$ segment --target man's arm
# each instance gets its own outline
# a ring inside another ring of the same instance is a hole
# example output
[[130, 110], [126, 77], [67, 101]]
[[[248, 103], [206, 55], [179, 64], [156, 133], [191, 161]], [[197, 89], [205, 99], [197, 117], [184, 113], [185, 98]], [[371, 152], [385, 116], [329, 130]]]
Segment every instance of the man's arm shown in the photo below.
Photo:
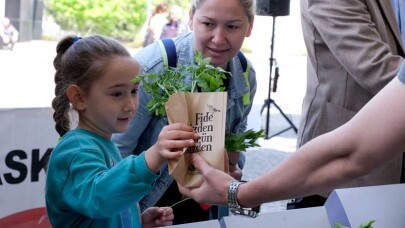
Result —
[[238, 197], [241, 204], [247, 206], [255, 206], [263, 202], [274, 201], [313, 194], [317, 192], [328, 191], [354, 179], [369, 173], [378, 167], [402, 154], [405, 148], [405, 104], [404, 100], [405, 94], [405, 85], [395, 78], [352, 119], [346, 124], [332, 132], [320, 136], [309, 142], [299, 149], [288, 159], [271, 171], [247, 183], [240, 186]]
[[[254, 179], [247, 183], [240, 185], [237, 196], [239, 204], [246, 207], [253, 207], [262, 203], [286, 199], [313, 194], [317, 192], [328, 191], [344, 183], [368, 173], [397, 156], [402, 156], [402, 152], [405, 148], [405, 103], [403, 99], [405, 95], [405, 86], [396, 78], [375, 97], [351, 120], [340, 128], [316, 138], [299, 148], [293, 155], [269, 172]], [[192, 154], [195, 167], [204, 175], [205, 182], [199, 188], [191, 189], [180, 186], [179, 188], [182, 193], [190, 196], [199, 202], [214, 204], [226, 204], [228, 200], [228, 186], [235, 180], [226, 174], [209, 166], [199, 154]]]

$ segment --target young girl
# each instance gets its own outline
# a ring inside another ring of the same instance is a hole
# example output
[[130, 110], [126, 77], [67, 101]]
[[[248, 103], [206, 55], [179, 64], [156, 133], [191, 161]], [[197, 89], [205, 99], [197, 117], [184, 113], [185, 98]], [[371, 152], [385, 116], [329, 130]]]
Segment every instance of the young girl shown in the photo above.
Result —
[[[57, 47], [57, 55], [54, 59], [56, 88], [52, 106], [55, 111], [53, 117], [56, 123], [55, 127], [61, 138], [50, 157], [46, 183], [46, 206], [49, 219], [53, 227], [150, 227], [171, 225], [174, 217], [172, 208], [167, 207], [161, 208], [155, 207], [146, 209], [140, 216], [137, 202], [149, 192], [159, 175], [159, 169], [166, 159], [175, 159], [181, 156], [182, 148], [192, 146], [197, 136], [189, 126], [181, 124], [169, 125], [163, 128], [156, 143], [146, 151], [137, 156], [129, 156], [123, 159], [111, 139], [113, 133], [126, 131], [138, 105], [137, 95], [138, 85], [130, 82], [140, 71], [140, 66], [120, 43], [112, 39], [95, 35], [85, 38], [67, 37], [60, 41]], [[76, 129], [70, 130], [69, 112], [72, 108], [78, 112], [78, 125]]]

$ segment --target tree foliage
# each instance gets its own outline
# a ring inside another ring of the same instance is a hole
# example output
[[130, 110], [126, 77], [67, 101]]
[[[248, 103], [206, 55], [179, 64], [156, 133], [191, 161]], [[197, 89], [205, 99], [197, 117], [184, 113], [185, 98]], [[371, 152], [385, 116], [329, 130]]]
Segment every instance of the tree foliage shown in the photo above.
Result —
[[109, 36], [121, 40], [127, 41], [133, 39], [145, 21], [147, 16], [146, 9], [147, 5], [145, 0], [68, 0], [46, 0], [45, 3], [46, 12], [51, 15], [59, 26], [64, 30], [77, 32], [79, 35], [84, 36], [92, 34], [97, 34]]
[[188, 11], [191, 6], [191, 1], [189, 0], [169, 0], [167, 1], [163, 1], [161, 2], [166, 2], [170, 5], [177, 5], [186, 10], [187, 13]]

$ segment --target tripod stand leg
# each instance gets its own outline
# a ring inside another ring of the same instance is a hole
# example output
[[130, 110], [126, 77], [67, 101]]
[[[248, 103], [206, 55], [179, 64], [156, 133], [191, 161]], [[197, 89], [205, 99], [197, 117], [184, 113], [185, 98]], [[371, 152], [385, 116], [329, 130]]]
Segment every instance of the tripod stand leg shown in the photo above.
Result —
[[293, 129], [295, 133], [299, 132], [297, 130], [297, 128], [294, 124], [290, 119], [275, 102], [274, 100], [271, 100], [271, 103], [275, 104], [274, 105], [279, 111], [282, 115], [287, 121], [291, 126], [290, 128], [294, 128]]
[[[291, 126], [278, 132], [272, 135], [266, 133], [267, 137], [264, 139], [269, 139], [276, 136], [281, 134], [291, 129], [293, 129], [296, 134], [297, 134], [298, 131], [297, 128], [292, 121], [282, 110], [276, 103], [273, 99], [270, 99], [265, 101], [265, 106], [264, 104], [261, 110], [261, 115], [263, 112], [265, 107], [269, 108], [266, 110], [268, 114], [269, 112], [270, 114], [269, 110], [272, 103], [276, 108], [277, 108], [280, 113], [289, 124]], [[269, 132], [270, 118], [269, 114], [266, 117], [266, 128]]]
[[293, 127], [289, 127], [272, 135], [267, 138], [268, 139], [272, 138], [281, 134], [291, 129]]

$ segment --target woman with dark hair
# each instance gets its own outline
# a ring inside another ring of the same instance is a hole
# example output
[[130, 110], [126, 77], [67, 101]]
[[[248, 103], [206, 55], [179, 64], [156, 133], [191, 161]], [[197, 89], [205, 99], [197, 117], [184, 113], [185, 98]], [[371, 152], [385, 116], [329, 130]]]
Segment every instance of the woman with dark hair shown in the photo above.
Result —
[[152, 43], [158, 39], [159, 39], [161, 33], [164, 26], [168, 21], [167, 4], [163, 3], [158, 5], [157, 5], [154, 11], [149, 19], [146, 33], [144, 41], [143, 46], [144, 47]]

